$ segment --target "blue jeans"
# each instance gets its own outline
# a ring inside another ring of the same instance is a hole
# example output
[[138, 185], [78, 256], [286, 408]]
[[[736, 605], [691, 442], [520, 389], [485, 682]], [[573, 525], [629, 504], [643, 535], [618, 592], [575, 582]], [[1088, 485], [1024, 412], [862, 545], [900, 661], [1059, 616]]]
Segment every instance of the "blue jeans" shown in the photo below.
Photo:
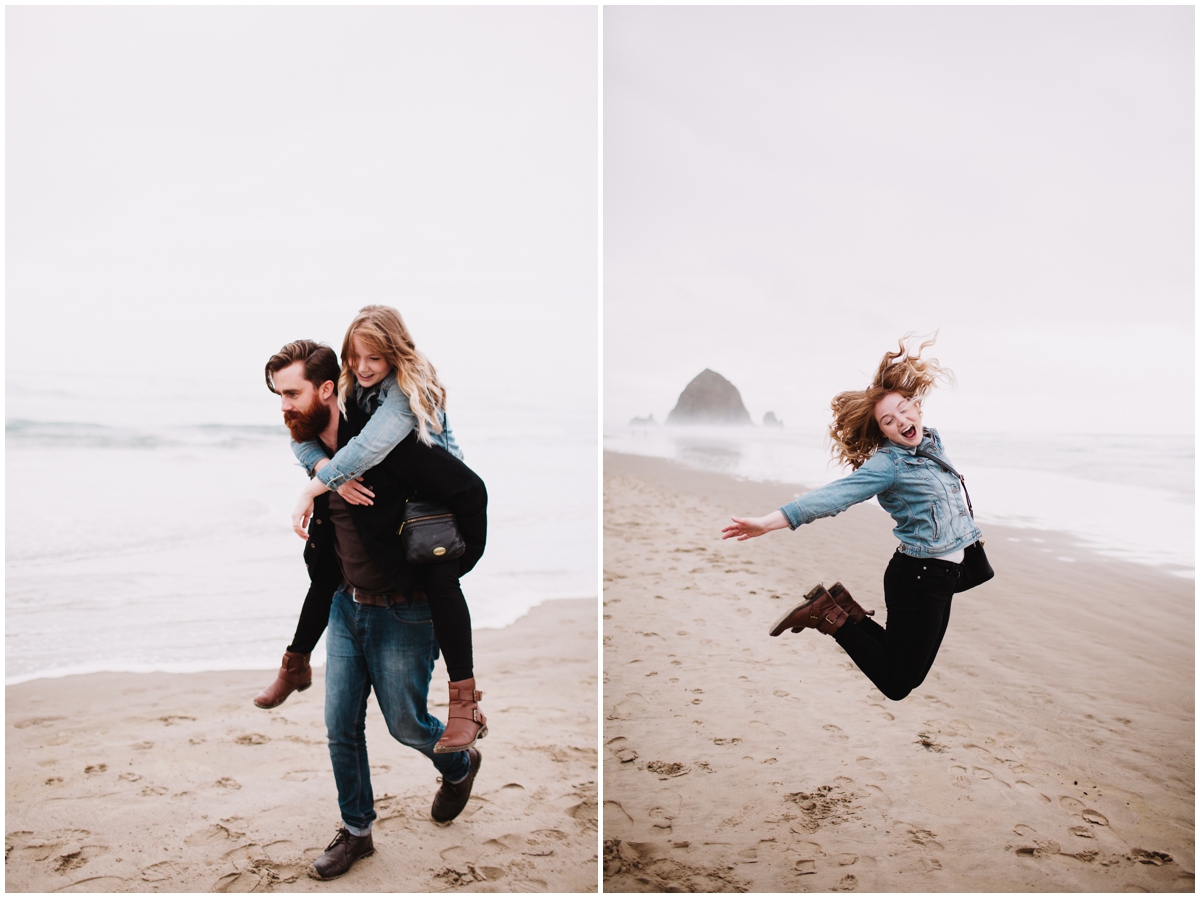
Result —
[[458, 781], [470, 771], [466, 752], [435, 754], [433, 749], [445, 726], [428, 712], [426, 702], [438, 649], [427, 603], [397, 604], [389, 608], [357, 604], [341, 587], [333, 597], [326, 636], [327, 657], [325, 715], [329, 748], [343, 822], [359, 830], [368, 829], [375, 818], [365, 735], [366, 705], [372, 688], [391, 735], [401, 743], [424, 753], [447, 781]]

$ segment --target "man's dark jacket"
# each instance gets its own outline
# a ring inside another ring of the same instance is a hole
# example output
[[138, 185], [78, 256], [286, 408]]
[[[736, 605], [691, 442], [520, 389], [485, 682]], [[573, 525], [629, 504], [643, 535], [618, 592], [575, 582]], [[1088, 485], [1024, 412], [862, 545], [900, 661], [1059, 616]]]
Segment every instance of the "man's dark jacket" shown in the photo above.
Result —
[[[460, 577], [474, 567], [485, 549], [487, 492], [482, 480], [464, 463], [440, 447], [422, 444], [414, 431], [380, 463], [363, 474], [363, 484], [374, 493], [373, 506], [347, 504], [351, 518], [371, 560], [391, 582], [396, 592], [408, 598], [421, 586], [421, 565], [406, 564], [399, 534], [404, 504], [408, 498], [435, 500], [449, 506], [455, 514], [467, 551], [457, 559], [439, 564], [457, 564]], [[311, 580], [309, 596], [330, 600], [342, 579], [334, 545], [334, 529], [328, 513], [329, 492], [316, 496], [304, 557]], [[347, 417], [340, 419], [338, 433], [339, 450], [362, 429], [369, 417], [352, 402], [347, 403]]]

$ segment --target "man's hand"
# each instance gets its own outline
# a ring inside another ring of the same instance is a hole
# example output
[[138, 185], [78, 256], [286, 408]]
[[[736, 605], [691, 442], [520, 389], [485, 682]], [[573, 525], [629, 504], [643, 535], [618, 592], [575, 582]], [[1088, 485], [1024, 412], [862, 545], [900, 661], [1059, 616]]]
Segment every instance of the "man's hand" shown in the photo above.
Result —
[[308, 534], [306, 529], [313, 513], [315, 496], [327, 491], [325, 485], [318, 479], [314, 477], [303, 491], [292, 513], [292, 519], [293, 531], [300, 537], [307, 540]]
[[293, 531], [301, 538], [307, 540], [308, 536], [307, 527], [314, 509], [313, 499], [305, 493], [301, 497], [292, 514]]
[[754, 518], [746, 518], [730, 517], [733, 522], [722, 529], [722, 539], [736, 538], [737, 540], [742, 541], [762, 535], [773, 530], [781, 529], [788, 526], [787, 520], [781, 511], [777, 510], [766, 516]]
[[374, 493], [362, 484], [363, 478], [359, 477], [354, 480], [345, 482], [337, 491], [338, 495], [348, 503], [356, 505], [373, 505]]

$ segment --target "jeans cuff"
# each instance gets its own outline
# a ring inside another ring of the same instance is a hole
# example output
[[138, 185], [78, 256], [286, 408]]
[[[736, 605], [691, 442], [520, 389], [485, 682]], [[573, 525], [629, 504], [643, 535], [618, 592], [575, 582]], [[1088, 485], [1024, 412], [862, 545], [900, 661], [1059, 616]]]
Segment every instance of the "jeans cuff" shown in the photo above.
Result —
[[352, 835], [356, 837], [365, 837], [371, 833], [372, 826], [369, 822], [365, 828], [359, 828], [351, 825], [343, 821], [344, 828]]

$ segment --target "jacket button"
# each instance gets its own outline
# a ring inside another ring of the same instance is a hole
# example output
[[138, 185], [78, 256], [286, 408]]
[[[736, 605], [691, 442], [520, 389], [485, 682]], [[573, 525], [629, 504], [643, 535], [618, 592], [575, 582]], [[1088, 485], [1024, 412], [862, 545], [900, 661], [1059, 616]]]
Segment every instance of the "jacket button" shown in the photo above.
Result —
[[320, 519], [315, 519], [314, 524], [319, 525], [322, 523]]
[[314, 542], [310, 542], [310, 547], [315, 548], [316, 548], [316, 543]]

